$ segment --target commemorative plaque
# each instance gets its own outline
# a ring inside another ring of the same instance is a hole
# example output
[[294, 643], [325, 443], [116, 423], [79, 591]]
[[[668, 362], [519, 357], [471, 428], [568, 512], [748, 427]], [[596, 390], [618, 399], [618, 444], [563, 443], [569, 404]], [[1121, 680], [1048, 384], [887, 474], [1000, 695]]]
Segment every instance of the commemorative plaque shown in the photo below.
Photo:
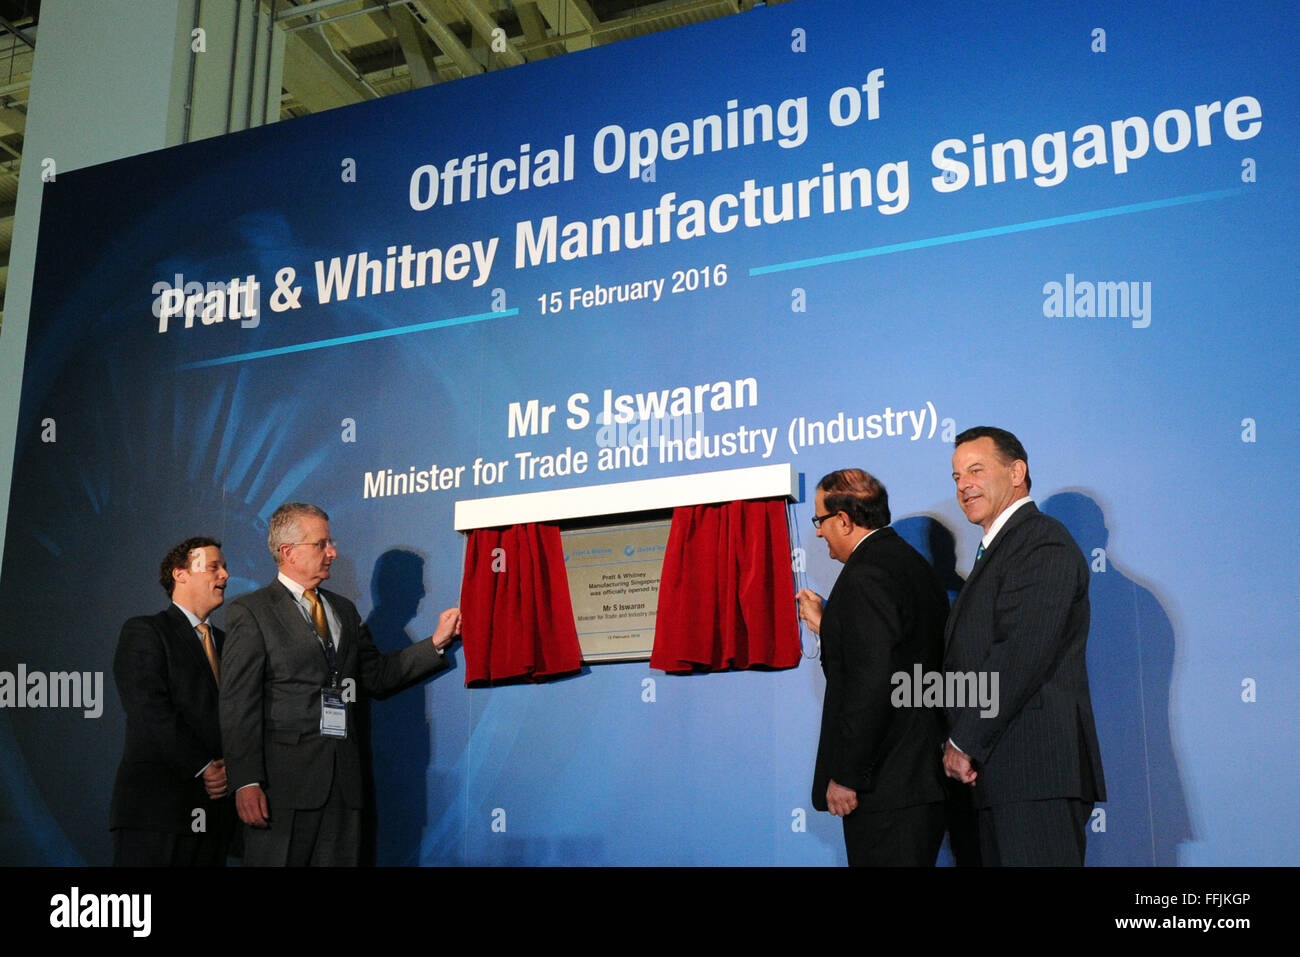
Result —
[[670, 522], [666, 519], [563, 530], [562, 535], [569, 588], [583, 660], [589, 662], [648, 660], [652, 650], [661, 574]]

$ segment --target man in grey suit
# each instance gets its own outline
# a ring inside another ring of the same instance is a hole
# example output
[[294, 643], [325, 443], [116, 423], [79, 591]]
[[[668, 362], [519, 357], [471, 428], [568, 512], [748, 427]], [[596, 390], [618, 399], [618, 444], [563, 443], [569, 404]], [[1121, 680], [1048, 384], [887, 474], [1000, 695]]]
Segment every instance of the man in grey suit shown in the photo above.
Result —
[[1083, 865], [1086, 846], [1085, 828], [1095, 802], [1106, 797], [1084, 658], [1089, 625], [1089, 567], [1064, 525], [1039, 512], [1029, 496], [1031, 484], [1025, 450], [1014, 434], [994, 427], [976, 427], [957, 436], [952, 463], [958, 501], [968, 520], [985, 530], [976, 562], [950, 613], [945, 636], [945, 667], [951, 688], [953, 674], [999, 676], [999, 700], [995, 709], [983, 709], [976, 701], [946, 702], [950, 736], [944, 747], [944, 766], [948, 776], [972, 786], [983, 865]]
[[280, 571], [272, 584], [232, 602], [227, 615], [228, 634], [222, 656], [221, 725], [229, 781], [245, 831], [245, 865], [356, 865], [359, 856], [363, 799], [361, 746], [354, 723], [353, 706], [361, 693], [381, 699], [448, 666], [444, 651], [459, 633], [459, 609], [443, 611], [433, 637], [385, 655], [377, 650], [353, 603], [319, 587], [337, 554], [326, 513], [314, 505], [287, 502], [272, 514], [267, 542]]

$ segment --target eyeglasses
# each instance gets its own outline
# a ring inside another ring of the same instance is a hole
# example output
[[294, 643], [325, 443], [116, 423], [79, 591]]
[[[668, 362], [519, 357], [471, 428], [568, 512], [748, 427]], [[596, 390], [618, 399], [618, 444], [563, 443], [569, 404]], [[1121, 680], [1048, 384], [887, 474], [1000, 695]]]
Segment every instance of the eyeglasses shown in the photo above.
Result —
[[304, 545], [309, 545], [314, 547], [321, 552], [332, 547], [337, 551], [339, 546], [338, 541], [331, 538], [306, 542], [290, 543], [284, 543], [283, 547], [294, 547]]
[[815, 529], [819, 529], [824, 521], [834, 517], [840, 513], [837, 512], [819, 516], [815, 515], [810, 519]]

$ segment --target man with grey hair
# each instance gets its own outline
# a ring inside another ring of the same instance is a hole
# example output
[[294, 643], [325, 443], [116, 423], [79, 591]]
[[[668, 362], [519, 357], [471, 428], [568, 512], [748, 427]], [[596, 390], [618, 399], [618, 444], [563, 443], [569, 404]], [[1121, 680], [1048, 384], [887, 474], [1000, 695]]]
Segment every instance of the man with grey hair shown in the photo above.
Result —
[[231, 603], [227, 616], [228, 633], [222, 656], [221, 725], [229, 782], [245, 832], [245, 865], [356, 865], [359, 857], [363, 800], [361, 747], [354, 723], [353, 707], [361, 694], [381, 699], [448, 666], [444, 651], [460, 632], [459, 609], [443, 610], [432, 638], [386, 654], [378, 652], [352, 601], [317, 586], [329, 577], [331, 564], [338, 555], [326, 512], [313, 505], [287, 502], [272, 514], [267, 542], [279, 569], [276, 581]]

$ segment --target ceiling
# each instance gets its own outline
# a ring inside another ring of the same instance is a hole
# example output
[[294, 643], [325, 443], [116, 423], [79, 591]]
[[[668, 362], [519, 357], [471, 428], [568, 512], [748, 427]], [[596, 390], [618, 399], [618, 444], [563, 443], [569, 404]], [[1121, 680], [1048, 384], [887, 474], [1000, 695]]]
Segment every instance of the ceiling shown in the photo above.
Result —
[[[288, 119], [459, 78], [746, 11], [762, 4], [761, 0], [425, 0], [241, 0], [260, 3], [263, 15], [271, 17], [286, 38], [279, 118]], [[0, 323], [8, 268], [32, 64], [39, 31], [40, 0], [0, 0]], [[198, 0], [202, 3], [234, 3], [240, 0]]]

